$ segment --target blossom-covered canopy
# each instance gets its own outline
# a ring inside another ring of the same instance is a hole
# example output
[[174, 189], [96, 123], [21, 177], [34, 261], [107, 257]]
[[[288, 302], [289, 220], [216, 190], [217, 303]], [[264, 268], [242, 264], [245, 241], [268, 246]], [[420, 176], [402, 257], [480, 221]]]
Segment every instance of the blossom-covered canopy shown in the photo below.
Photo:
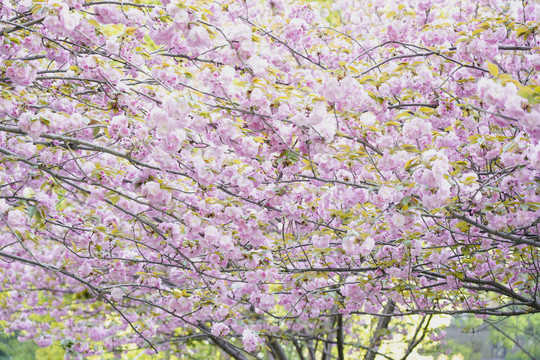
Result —
[[462, 0], [353, 1], [247, 0], [242, 1], [178, 0], [144, 1], [6, 0], [0, 7], [0, 323], [45, 346], [60, 340], [71, 357], [128, 349], [131, 344], [157, 351], [177, 347], [191, 339], [207, 339], [234, 358], [244, 359], [267, 346], [274, 355], [281, 351], [276, 339], [297, 345], [326, 336], [329, 351], [344, 360], [344, 352], [375, 354], [382, 339], [361, 339], [354, 335], [363, 324], [362, 314], [378, 315], [383, 319], [396, 316], [463, 313], [511, 315], [539, 312], [540, 130], [540, 4], [534, 1]]

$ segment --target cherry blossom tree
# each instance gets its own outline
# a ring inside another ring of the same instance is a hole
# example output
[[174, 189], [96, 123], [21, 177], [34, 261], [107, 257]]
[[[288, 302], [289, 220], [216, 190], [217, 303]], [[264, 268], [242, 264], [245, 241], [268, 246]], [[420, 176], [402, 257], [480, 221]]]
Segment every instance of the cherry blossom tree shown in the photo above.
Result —
[[540, 190], [540, 78], [539, 3], [525, 0], [437, 0], [304, 2], [299, 0], [152, 0], [5, 0], [0, 5], [0, 234], [0, 319], [7, 332], [22, 331], [23, 338], [34, 338], [41, 347], [60, 341], [71, 359], [141, 348], [151, 353], [167, 351], [180, 355], [188, 342], [203, 341], [235, 359], [270, 358], [405, 359], [426, 339], [440, 340], [444, 334], [429, 325], [434, 314], [519, 315], [540, 312], [539, 254]]

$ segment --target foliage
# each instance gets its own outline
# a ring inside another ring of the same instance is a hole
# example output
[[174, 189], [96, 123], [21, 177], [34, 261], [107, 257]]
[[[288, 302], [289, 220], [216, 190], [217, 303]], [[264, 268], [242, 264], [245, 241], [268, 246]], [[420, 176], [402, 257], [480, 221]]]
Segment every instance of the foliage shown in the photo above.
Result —
[[531, 358], [540, 358], [540, 316], [537, 314], [529, 316], [501, 319], [498, 321], [490, 321], [494, 324], [489, 327], [492, 329], [490, 334], [493, 342], [499, 344], [503, 344], [507, 351], [506, 359], [527, 360]]
[[38, 347], [33, 341], [19, 342], [17, 335], [9, 336], [0, 333], [0, 360], [28, 360], [35, 359], [34, 353]]
[[[451, 349], [453, 354], [462, 354], [465, 359], [471, 360], [480, 359], [488, 357], [494, 358], [515, 359], [525, 360], [540, 358], [540, 323], [539, 325], [540, 317], [538, 313], [533, 315], [516, 317], [497, 317], [493, 316], [485, 320], [473, 318], [469, 316], [461, 316], [455, 319], [453, 326], [462, 329], [463, 333], [471, 339], [470, 343], [464, 343], [462, 339], [448, 340], [448, 348]], [[475, 339], [470, 335], [478, 335]]]
[[40, 348], [33, 340], [20, 341], [18, 335], [14, 333], [10, 335], [6, 335], [2, 332], [0, 332], [0, 360], [29, 360], [33, 359], [40, 360], [47, 360], [64, 359], [64, 350], [57, 344], [53, 344], [49, 346]]
[[431, 324], [435, 313], [513, 316], [540, 312], [539, 281], [540, 158], [539, 3], [493, 0], [415, 0], [392, 2], [378, 0], [314, 2], [276, 0], [214, 1], [209, 0], [101, 1], [69, 0], [7, 0], [0, 5], [0, 284], [0, 318], [8, 333], [20, 331], [23, 340], [33, 338], [42, 348], [58, 342], [68, 358], [123, 356], [137, 350], [188, 357], [192, 344], [206, 356], [220, 352], [236, 359], [263, 358], [406, 358], [428, 340], [439, 341], [445, 334]]

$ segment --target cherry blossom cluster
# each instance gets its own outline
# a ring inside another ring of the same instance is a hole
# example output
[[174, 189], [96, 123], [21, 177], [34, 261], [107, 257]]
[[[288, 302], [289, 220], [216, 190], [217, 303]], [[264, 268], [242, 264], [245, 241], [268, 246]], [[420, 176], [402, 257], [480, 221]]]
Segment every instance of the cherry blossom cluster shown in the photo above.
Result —
[[[60, 342], [71, 359], [136, 348], [181, 351], [188, 340], [206, 340], [236, 360], [267, 351], [281, 360], [284, 346], [311, 353], [334, 354], [340, 360], [392, 353], [391, 341], [410, 344], [400, 351], [411, 354], [428, 332], [434, 340], [444, 337], [428, 326], [433, 314], [519, 315], [540, 312], [540, 37], [540, 4], [534, 1], [462, 0], [349, 0], [309, 2], [297, 0], [136, 0], [7, 0], [0, 4], [0, 322], [7, 332], [20, 331], [21, 340], [34, 338], [41, 347]], [[418, 331], [408, 331], [400, 319], [415, 318]], [[368, 334], [374, 323], [392, 335]]]

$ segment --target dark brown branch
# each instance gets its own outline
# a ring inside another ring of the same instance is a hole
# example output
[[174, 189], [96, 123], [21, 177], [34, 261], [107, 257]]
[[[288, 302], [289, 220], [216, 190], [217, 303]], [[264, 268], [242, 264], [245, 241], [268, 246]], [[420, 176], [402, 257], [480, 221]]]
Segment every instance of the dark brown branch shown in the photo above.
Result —
[[344, 341], [343, 322], [343, 316], [344, 315], [341, 314], [337, 315], [337, 335], [336, 335], [338, 354], [338, 360], [345, 360], [344, 353], [344, 346], [343, 339]]
[[540, 247], [540, 242], [538, 241], [531, 240], [521, 237], [516, 236], [511, 234], [503, 233], [492, 229], [469, 218], [465, 216], [459, 214], [451, 210], [451, 215], [455, 218], [461, 220], [490, 234], [513, 242], [520, 245], [528, 245], [536, 247]]
[[[384, 331], [388, 329], [389, 324], [392, 318], [391, 316], [382, 317], [379, 320], [376, 328], [371, 339], [369, 349], [366, 354], [363, 360], [374, 360], [377, 354], [375, 350], [378, 350], [381, 344]], [[395, 303], [391, 300], [389, 300], [384, 308], [383, 313], [387, 315], [391, 315], [394, 313], [395, 307]]]
[[288, 360], [288, 358], [280, 344], [277, 342], [276, 338], [268, 338], [268, 344], [273, 356], [278, 360]]
[[303, 350], [301, 344], [299, 344], [297, 340], [293, 340], [293, 345], [294, 345], [299, 356], [299, 360], [306, 360], [303, 354]]
[[200, 322], [197, 326], [202, 330], [208, 333], [208, 336], [213, 343], [230, 356], [237, 360], [247, 360], [249, 359], [243, 355], [240, 351], [225, 341], [221, 339], [210, 334], [210, 328], [206, 325]]
[[[4, 29], [0, 32], [0, 36], [4, 36], [10, 33], [27, 27], [41, 22], [47, 17], [42, 17], [35, 20], [22, 24], [18, 25], [16, 25], [12, 26], [14, 27]], [[9, 23], [9, 22], [2, 21], [2, 22]]]
[[440, 105], [439, 104], [423, 103], [399, 103], [401, 104], [396, 104], [388, 106], [388, 109], [402, 108], [405, 107], [421, 107], [436, 108]]
[[[425, 315], [427, 316], [423, 316], [421, 321], [417, 328], [413, 337], [410, 342], [408, 347], [404, 355], [401, 359], [402, 360], [406, 360], [407, 358], [412, 352], [424, 339], [428, 330], [430, 322], [432, 318], [432, 315]], [[422, 333], [418, 339], [418, 336], [421, 330], [423, 332]], [[426, 322], [425, 324], [424, 326], [424, 322]], [[427, 317], [427, 322], [426, 320]]]
[[484, 321], [497, 331], [510, 340], [527, 355], [530, 359], [534, 360], [538, 359], [535, 357], [531, 354], [518, 342], [501, 329], [498, 327], [493, 323], [487, 320]]

